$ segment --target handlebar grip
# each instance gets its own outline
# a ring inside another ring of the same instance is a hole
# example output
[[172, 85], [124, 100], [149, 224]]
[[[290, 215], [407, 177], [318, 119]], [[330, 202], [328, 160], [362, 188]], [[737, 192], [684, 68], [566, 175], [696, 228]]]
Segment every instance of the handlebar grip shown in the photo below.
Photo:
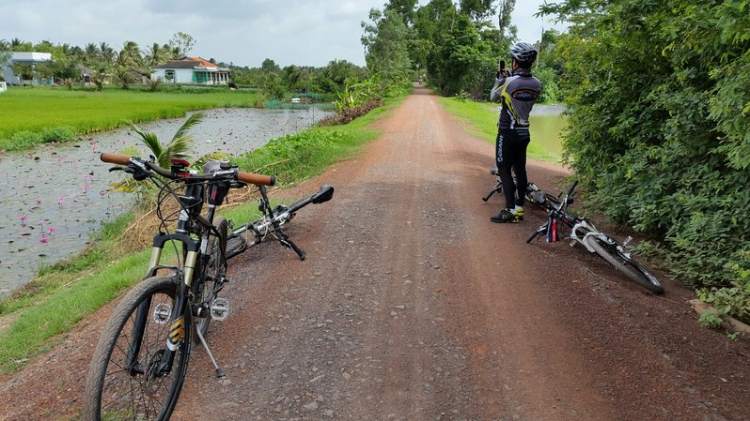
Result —
[[578, 183], [578, 180], [574, 180], [572, 184], [568, 190], [566, 194], [566, 196], [570, 196], [574, 190]]
[[102, 153], [100, 156], [101, 161], [114, 164], [126, 166], [130, 164], [131, 156], [109, 153]]
[[270, 176], [252, 173], [244, 172], [238, 172], [237, 177], [238, 180], [243, 182], [248, 183], [259, 185], [274, 186], [276, 180], [275, 176]]

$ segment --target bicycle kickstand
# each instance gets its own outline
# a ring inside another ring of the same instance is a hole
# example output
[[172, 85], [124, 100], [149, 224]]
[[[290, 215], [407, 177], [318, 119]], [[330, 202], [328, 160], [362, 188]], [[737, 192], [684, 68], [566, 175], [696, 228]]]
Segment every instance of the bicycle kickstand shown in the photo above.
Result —
[[280, 243], [285, 247], [292, 249], [299, 257], [303, 262], [306, 258], [306, 253], [298, 247], [295, 243], [288, 239], [287, 235], [279, 226], [275, 230], [278, 236], [277, 238]]
[[485, 202], [486, 202], [493, 196], [498, 193], [502, 191], [502, 184], [498, 183], [486, 196], [481, 199]]

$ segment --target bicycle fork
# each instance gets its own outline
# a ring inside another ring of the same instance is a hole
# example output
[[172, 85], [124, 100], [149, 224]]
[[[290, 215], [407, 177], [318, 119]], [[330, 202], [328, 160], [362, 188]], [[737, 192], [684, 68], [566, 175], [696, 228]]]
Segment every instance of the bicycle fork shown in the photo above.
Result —
[[[183, 352], [190, 353], [191, 348], [187, 329], [193, 329], [192, 312], [189, 304], [188, 293], [192, 281], [199, 252], [200, 242], [184, 234], [173, 234], [169, 235], [158, 235], [154, 240], [154, 247], [152, 251], [149, 276], [153, 276], [160, 267], [159, 263], [164, 245], [168, 241], [181, 239], [187, 250], [182, 278], [183, 280], [176, 289], [173, 308], [169, 308], [160, 304], [150, 311], [152, 303], [150, 299], [140, 304], [138, 309], [125, 364], [125, 368], [131, 376], [141, 375], [161, 377], [169, 374], [172, 370], [176, 354], [179, 349], [184, 347]], [[138, 360], [144, 338], [144, 332], [150, 317], [155, 324], [170, 324], [169, 333], [164, 348], [149, 356], [150, 361], [145, 366]], [[199, 339], [215, 368], [218, 377], [225, 377], [225, 374], [216, 361], [209, 347], [199, 329], [195, 329]]]

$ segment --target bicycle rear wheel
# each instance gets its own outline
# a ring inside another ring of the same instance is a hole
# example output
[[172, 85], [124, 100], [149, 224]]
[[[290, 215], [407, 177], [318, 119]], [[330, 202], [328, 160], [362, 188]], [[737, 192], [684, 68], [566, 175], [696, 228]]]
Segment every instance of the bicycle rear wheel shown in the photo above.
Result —
[[606, 240], [598, 236], [590, 235], [584, 240], [588, 246], [595, 250], [596, 254], [627, 276], [630, 279], [655, 293], [663, 293], [663, 288], [657, 278], [649, 272], [631, 257], [620, 251], [618, 248], [619, 243], [607, 236]]
[[83, 417], [85, 421], [116, 420], [168, 420], [177, 402], [187, 370], [190, 348], [190, 318], [183, 318], [182, 332], [184, 336], [176, 352], [173, 366], [168, 373], [160, 373], [158, 368], [164, 354], [170, 333], [179, 279], [176, 275], [152, 277], [142, 281], [129, 292], [117, 307], [105, 326], [94, 353], [86, 380], [86, 386], [83, 401]]

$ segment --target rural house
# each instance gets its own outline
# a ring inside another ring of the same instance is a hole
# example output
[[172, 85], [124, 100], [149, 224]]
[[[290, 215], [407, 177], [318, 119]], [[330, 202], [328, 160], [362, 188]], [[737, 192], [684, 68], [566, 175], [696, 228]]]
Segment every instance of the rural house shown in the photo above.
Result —
[[[12, 52], [10, 59], [2, 65], [2, 73], [4, 78], [8, 85], [22, 85], [26, 83], [36, 85], [43, 84], [52, 85], [52, 78], [41, 78], [37, 76], [14, 74], [14, 65], [21, 64], [28, 64], [32, 73], [38, 64], [49, 63], [52, 61], [51, 53], [41, 52]], [[32, 76], [32, 80], [27, 78]]]
[[168, 83], [195, 84], [212, 85], [225, 84], [229, 84], [229, 69], [220, 67], [218, 65], [199, 57], [184, 57], [178, 60], [170, 60], [165, 64], [157, 66], [153, 68], [154, 72], [150, 77], [155, 80], [160, 78]]

